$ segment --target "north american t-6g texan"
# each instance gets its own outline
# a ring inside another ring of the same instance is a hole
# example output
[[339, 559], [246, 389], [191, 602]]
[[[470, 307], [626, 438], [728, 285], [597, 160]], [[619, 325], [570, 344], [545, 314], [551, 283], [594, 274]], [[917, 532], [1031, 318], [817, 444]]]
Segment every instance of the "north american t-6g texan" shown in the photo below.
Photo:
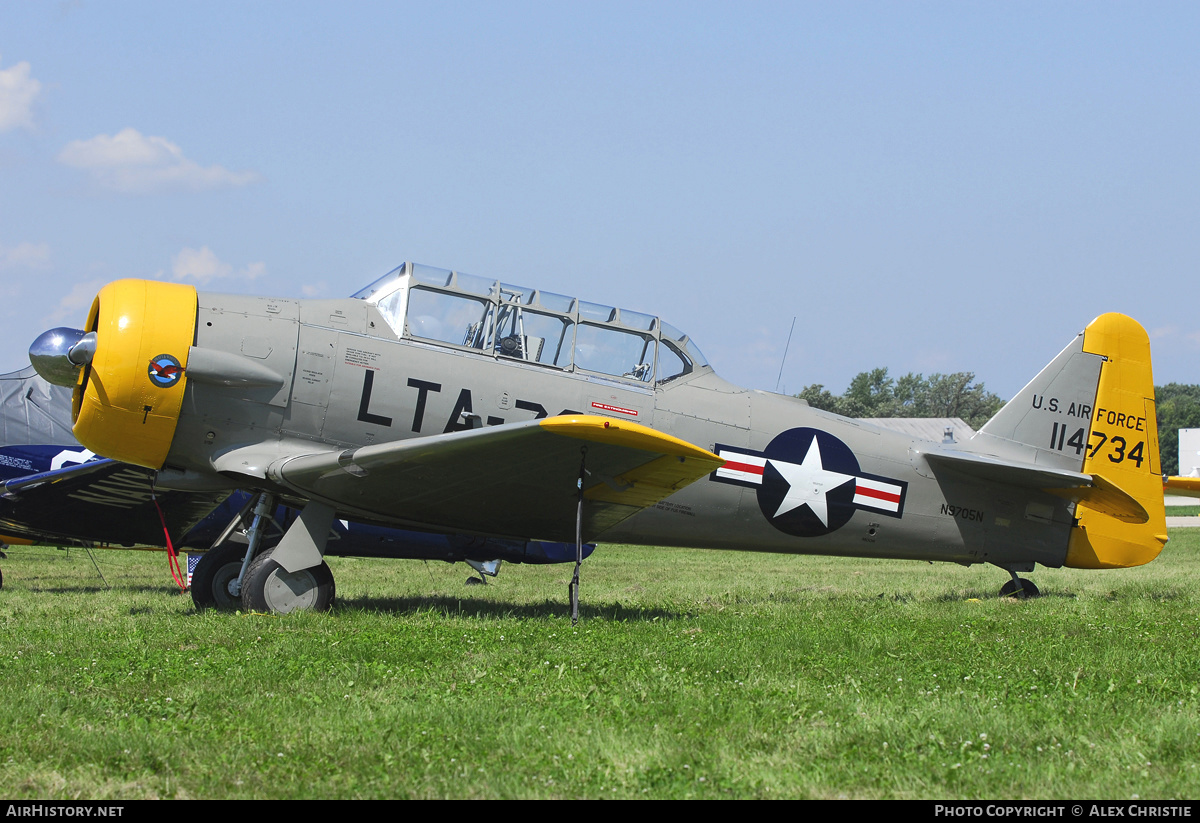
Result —
[[243, 572], [240, 591], [248, 609], [327, 608], [335, 588], [322, 554], [335, 517], [436, 531], [559, 541], [585, 541], [994, 564], [1012, 576], [1001, 593], [1027, 595], [1038, 590], [1018, 574], [1042, 566], [1102, 569], [1140, 565], [1154, 559], [1167, 541], [1148, 336], [1138, 323], [1119, 313], [1097, 317], [971, 439], [957, 444], [927, 441], [811, 408], [801, 400], [734, 386], [716, 375], [690, 336], [654, 316], [476, 276], [407, 263], [345, 300], [299, 300], [204, 293], [186, 285], [142, 280], [117, 280], [99, 291], [83, 329], [55, 329], [40, 336], [30, 350], [33, 365], [51, 382], [73, 384], [73, 434], [93, 452], [156, 470], [158, 487], [182, 490], [256, 489], [303, 508], [275, 549], [258, 554]]

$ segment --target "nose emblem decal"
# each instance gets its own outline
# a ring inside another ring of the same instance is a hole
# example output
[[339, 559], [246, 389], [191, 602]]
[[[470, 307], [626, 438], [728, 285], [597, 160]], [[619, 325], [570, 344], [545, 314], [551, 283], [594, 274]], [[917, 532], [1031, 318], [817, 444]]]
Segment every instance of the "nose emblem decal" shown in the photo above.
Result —
[[154, 357], [149, 363], [148, 374], [153, 384], [161, 388], [169, 388], [177, 383], [183, 374], [183, 369], [176, 358], [168, 354], [161, 354]]

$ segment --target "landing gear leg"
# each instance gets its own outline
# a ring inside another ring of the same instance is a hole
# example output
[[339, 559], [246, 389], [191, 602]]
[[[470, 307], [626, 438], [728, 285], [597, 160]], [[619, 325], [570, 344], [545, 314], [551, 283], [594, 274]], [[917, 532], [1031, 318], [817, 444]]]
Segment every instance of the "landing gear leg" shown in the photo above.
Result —
[[[266, 525], [269, 521], [276, 502], [273, 495], [262, 493], [252, 500], [236, 515], [199, 562], [193, 574], [191, 593], [195, 607], [199, 610], [214, 608], [231, 611], [241, 606], [241, 584], [248, 566], [260, 546]], [[244, 547], [228, 540], [238, 525], [242, 523], [253, 505], [254, 517], [248, 533], [249, 545]]]

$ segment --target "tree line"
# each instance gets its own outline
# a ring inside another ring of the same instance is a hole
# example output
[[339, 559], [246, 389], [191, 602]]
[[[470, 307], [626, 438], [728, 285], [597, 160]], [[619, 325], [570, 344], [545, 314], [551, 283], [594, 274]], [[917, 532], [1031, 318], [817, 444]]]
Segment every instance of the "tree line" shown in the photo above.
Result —
[[890, 378], [887, 368], [879, 368], [859, 374], [852, 380], [844, 395], [834, 395], [821, 384], [808, 385], [796, 396], [808, 401], [811, 406], [853, 418], [913, 417], [959, 417], [977, 431], [1005, 402], [994, 393], [987, 391], [982, 383], [976, 383], [973, 372], [925, 375], [909, 373], [897, 379]]
[[[898, 378], [891, 378], [886, 367], [857, 374], [843, 394], [835, 395], [822, 384], [809, 384], [796, 395], [814, 407], [854, 418], [912, 417], [916, 418], [959, 417], [976, 431], [1005, 404], [997, 394], [987, 391], [982, 382], [976, 382], [974, 372], [924, 375], [910, 372]], [[1167, 474], [1178, 474], [1178, 428], [1200, 428], [1200, 385], [1171, 383], [1155, 387], [1155, 393], [1162, 471]]]
[[[1163, 386], [1155, 386], [1156, 411], [1158, 427], [1162, 470], [1165, 474], [1175, 475], [1180, 472], [1178, 457], [1178, 429], [1183, 428], [1200, 428], [1200, 385], [1171, 383]], [[1192, 466], [1184, 466], [1182, 471], [1189, 472]]]

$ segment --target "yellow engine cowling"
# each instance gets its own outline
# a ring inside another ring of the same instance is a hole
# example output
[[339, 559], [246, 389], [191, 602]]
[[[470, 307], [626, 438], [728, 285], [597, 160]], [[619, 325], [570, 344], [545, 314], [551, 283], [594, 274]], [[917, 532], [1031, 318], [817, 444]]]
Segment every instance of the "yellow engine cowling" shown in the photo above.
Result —
[[74, 435], [83, 445], [97, 454], [153, 469], [161, 468], [172, 443], [181, 408], [186, 382], [187, 356], [194, 341], [197, 312], [197, 294], [193, 286], [152, 281], [128, 279], [112, 282], [101, 289], [90, 309], [86, 330], [97, 332], [96, 351], [90, 363], [82, 368], [73, 395]]

